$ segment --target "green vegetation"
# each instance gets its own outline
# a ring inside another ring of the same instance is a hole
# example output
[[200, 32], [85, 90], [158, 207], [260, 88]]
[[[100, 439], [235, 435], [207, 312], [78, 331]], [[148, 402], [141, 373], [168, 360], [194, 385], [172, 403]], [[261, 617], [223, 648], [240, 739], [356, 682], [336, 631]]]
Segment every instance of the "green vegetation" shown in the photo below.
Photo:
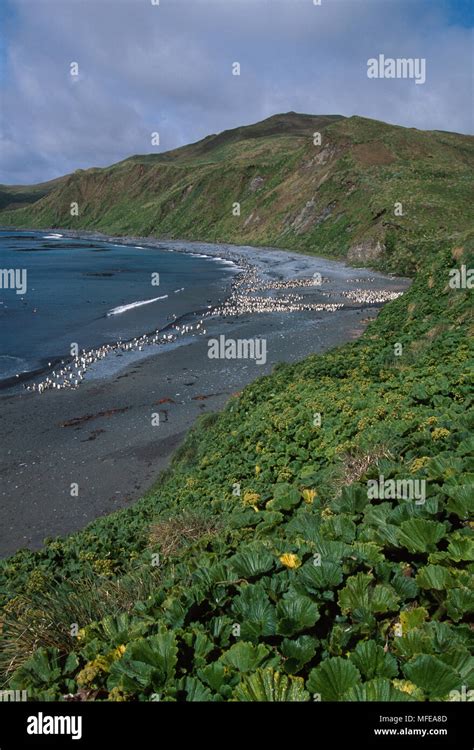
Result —
[[[133, 157], [106, 169], [80, 170], [53, 185], [0, 189], [0, 206], [31, 205], [0, 213], [3, 225], [84, 228], [119, 234], [139, 234], [278, 246], [339, 257], [416, 277], [408, 293], [386, 306], [360, 340], [294, 365], [281, 365], [231, 400], [222, 414], [202, 417], [152, 491], [132, 508], [101, 519], [65, 539], [48, 540], [40, 552], [22, 551], [0, 563], [2, 617], [0, 669], [4, 688], [27, 690], [31, 699], [60, 699], [72, 693], [80, 700], [253, 701], [413, 701], [453, 699], [453, 692], [473, 689], [472, 633], [474, 546], [471, 516], [474, 482], [472, 423], [472, 326], [470, 290], [448, 285], [451, 267], [473, 267], [472, 209], [469, 192], [473, 161], [473, 138], [455, 134], [410, 130], [360, 118], [318, 117], [288, 113], [251, 126], [232, 130], [166, 154]], [[424, 482], [423, 502], [387, 494], [376, 498], [368, 492], [369, 482]], [[72, 201], [79, 202], [79, 217], [69, 216]], [[231, 215], [234, 201], [241, 203], [241, 217]], [[321, 146], [313, 145], [313, 132], [322, 132]], [[401, 203], [403, 215], [395, 215], [394, 204]]]
[[[19, 188], [0, 187], [0, 207], [13, 207], [21, 201], [35, 201], [28, 206], [0, 212], [0, 224], [26, 227], [92, 229], [118, 235], [136, 235], [275, 246], [340, 258], [404, 274], [413, 274], [438, 244], [449, 239], [454, 243], [473, 223], [471, 186], [474, 155], [473, 137], [450, 133], [409, 129], [359, 117], [317, 116], [289, 113], [275, 116], [251, 126], [236, 128], [164, 154], [135, 156], [105, 169], [78, 170], [50, 186], [39, 201], [36, 189], [48, 186], [33, 186], [30, 194], [19, 195]], [[78, 203], [79, 216], [70, 216], [72, 202]], [[240, 216], [233, 215], [233, 203], [240, 202]], [[314, 145], [313, 133], [321, 133], [321, 145]]]
[[0, 184], [0, 209], [14, 209], [34, 203], [50, 193], [54, 189], [59, 187], [61, 183], [67, 180], [67, 176], [46, 182], [33, 185], [4, 185]]
[[[154, 489], [133, 507], [94, 522], [83, 531], [63, 539], [49, 540], [41, 552], [22, 551], [0, 564], [3, 605], [1, 670], [5, 687], [28, 690], [30, 698], [59, 699], [71, 693], [81, 700], [250, 701], [377, 701], [452, 700], [451, 692], [473, 688], [472, 630], [474, 545], [471, 518], [473, 491], [472, 387], [468, 377], [472, 361], [471, 290], [449, 286], [449, 268], [473, 265], [474, 240], [466, 236], [455, 244], [446, 240], [436, 251], [420, 246], [419, 271], [409, 292], [385, 307], [360, 340], [294, 365], [281, 365], [231, 399], [223, 413], [201, 418]], [[382, 477], [387, 481], [412, 479], [426, 482], [425, 503], [399, 498], [368, 499], [368, 481]], [[459, 164], [447, 166], [459, 137], [431, 134], [444, 143], [446, 168], [463, 171]], [[332, 128], [368, 128], [367, 121], [351, 118], [327, 127]], [[424, 179], [413, 161], [413, 184], [421, 194]], [[370, 197], [356, 190], [347, 200], [369, 204]], [[461, 209], [455, 205], [451, 216], [436, 220], [448, 225]], [[462, 179], [451, 188], [457, 197], [463, 193]], [[222, 186], [234, 167], [226, 161]], [[409, 205], [415, 205], [414, 192], [406, 192]], [[394, 344], [402, 344], [402, 356], [395, 356]], [[424, 199], [435, 201], [427, 184]], [[389, 133], [410, 131], [385, 126]], [[112, 178], [103, 189], [113, 190]]]

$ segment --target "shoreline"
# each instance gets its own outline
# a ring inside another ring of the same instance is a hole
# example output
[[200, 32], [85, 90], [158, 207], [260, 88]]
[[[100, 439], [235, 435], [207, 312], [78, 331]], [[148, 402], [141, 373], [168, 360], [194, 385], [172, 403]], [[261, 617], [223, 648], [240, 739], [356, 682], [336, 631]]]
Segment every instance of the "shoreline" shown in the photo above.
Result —
[[[115, 236], [98, 232], [53, 228], [48, 228], [43, 230], [23, 229], [15, 231], [54, 232], [55, 238], [67, 238], [114, 243], [120, 238], [118, 245], [135, 246], [141, 242], [141, 248], [146, 247], [215, 259], [234, 266], [236, 273], [232, 279], [223, 285], [224, 295], [224, 310], [227, 299], [231, 296], [235, 283], [253, 271], [260, 282], [269, 285], [276, 279], [288, 281], [290, 277], [286, 268], [275, 272], [274, 267], [298, 262], [295, 260], [306, 259], [306, 270], [323, 263], [330, 267], [349, 271], [355, 268], [341, 261], [267, 246], [259, 247], [234, 245], [226, 243], [219, 244], [196, 241], [159, 239], [151, 237]], [[56, 354], [58, 355], [45, 357], [41, 365], [30, 370], [0, 379], [0, 391], [16, 392], [21, 384], [28, 390], [36, 390], [36, 384], [27, 387], [28, 382], [36, 383], [39, 376], [53, 372], [58, 364], [65, 365], [67, 371], [75, 359], [69, 354]], [[188, 310], [160, 329], [146, 331], [142, 332], [140, 342], [143, 347], [156, 346], [168, 346], [176, 341], [176, 336], [158, 338], [174, 328], [177, 324], [201, 315], [214, 317], [220, 306], [216, 304], [197, 310]], [[96, 355], [101, 350], [106, 350], [106, 356], [113, 356], [119, 351], [124, 352], [135, 339], [121, 339], [114, 344], [104, 342], [92, 349], [82, 350], [82, 354], [88, 357]], [[364, 274], [370, 271], [375, 276], [368, 280], [381, 279], [397, 279], [404, 284], [410, 280], [377, 272], [367, 268], [358, 269]], [[47, 378], [40, 387], [58, 387]], [[163, 353], [159, 351], [148, 351], [142, 357]], [[265, 262], [271, 258], [272, 271]], [[377, 307], [389, 300], [384, 300], [372, 306]], [[298, 279], [298, 275], [291, 274], [291, 278]]]
[[[369, 321], [376, 317], [382, 304], [358, 304], [346, 297], [347, 305], [332, 311], [248, 312], [209, 319], [207, 335], [179, 340], [179, 345], [139, 354], [136, 358], [118, 355], [104, 367], [102, 362], [77, 389], [38, 392], [1, 393], [0, 424], [8, 446], [0, 463], [2, 482], [0, 557], [5, 557], [24, 547], [39, 549], [45, 537], [63, 536], [79, 530], [95, 519], [131, 505], [152, 486], [199, 415], [221, 410], [231, 396], [260, 376], [269, 374], [278, 362], [296, 362], [313, 353], [319, 353], [360, 337]], [[285, 282], [305, 278], [316, 270], [329, 280], [321, 286], [330, 301], [355, 288], [405, 290], [409, 284], [405, 280], [314, 256], [308, 256], [284, 250], [212, 244], [215, 253], [241, 252], [256, 269], [264, 280]], [[249, 359], [209, 359], [208, 339], [222, 334], [241, 338], [264, 337], [268, 345], [268, 359], [262, 366]], [[211, 248], [207, 243], [193, 243], [193, 251], [205, 252]], [[296, 289], [306, 300], [311, 300], [314, 289]], [[78, 496], [71, 496], [72, 484], [78, 485]], [[159, 426], [151, 424], [156, 413], [159, 417]]]
[[[0, 377], [0, 391], [14, 392], [18, 390], [17, 386], [36, 380], [42, 375], [53, 372], [58, 364], [69, 365], [73, 360], [73, 356], [68, 352], [45, 356], [30, 369], [4, 377]], [[93, 240], [119, 246], [130, 246], [135, 247], [140, 238], [124, 238], [125, 242], [117, 243], [114, 237], [89, 233], [84, 234], [72, 231], [63, 230], [55, 233], [54, 238], [59, 239], [71, 238], [81, 240]], [[220, 297], [205, 308], [189, 309], [182, 312], [170, 322], [166, 323], [159, 329], [142, 331], [141, 335], [148, 338], [157, 333], [161, 334], [170, 330], [174, 324], [186, 319], [190, 316], [207, 313], [208, 308], [216, 306], [221, 301]], [[216, 259], [233, 266], [233, 270], [236, 276], [240, 270], [234, 260], [230, 260], [211, 255], [205, 255], [185, 249], [180, 249], [176, 251], [186, 254]], [[225, 279], [224, 276], [214, 291], [219, 294], [224, 294], [224, 299], [229, 295], [232, 283], [232, 278]], [[81, 351], [87, 353], [102, 347], [125, 345], [133, 341], [133, 338], [125, 338], [110, 345], [110, 342], [103, 341], [93, 348]], [[146, 246], [152, 249], [169, 250], [156, 241], [146, 242]], [[41, 232], [53, 230], [39, 230], [34, 229], [21, 231]], [[4, 230], [1, 226], [0, 231]]]

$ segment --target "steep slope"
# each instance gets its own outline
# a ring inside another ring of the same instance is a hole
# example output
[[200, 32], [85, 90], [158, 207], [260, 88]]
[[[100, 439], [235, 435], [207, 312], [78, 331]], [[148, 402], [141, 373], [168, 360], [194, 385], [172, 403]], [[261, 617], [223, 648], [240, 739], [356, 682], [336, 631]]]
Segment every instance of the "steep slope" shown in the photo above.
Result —
[[[385, 248], [377, 260], [399, 272], [419, 268], [412, 286], [403, 296], [388, 304], [359, 340], [297, 364], [280, 366], [233, 397], [222, 414], [203, 416], [154, 488], [131, 508], [98, 520], [80, 533], [47, 542], [40, 552], [23, 551], [0, 563], [1, 627], [0, 677], [4, 687], [27, 691], [30, 699], [210, 701], [392, 701], [457, 700], [472, 685], [473, 537], [472, 389], [469, 380], [473, 357], [472, 292], [466, 284], [450, 285], [451, 272], [474, 267], [474, 237], [461, 229], [469, 222], [468, 181], [473, 139], [447, 133], [421, 133], [357, 118], [335, 121], [322, 128], [323, 144], [316, 154], [306, 135], [288, 133], [300, 116], [291, 115], [270, 124], [284, 133], [214, 136], [168, 155], [137, 157], [110, 168], [77, 174], [32, 207], [3, 215], [48, 223], [65, 224], [67, 201], [78, 195], [88, 210], [77, 218], [86, 225], [111, 230], [175, 235], [278, 243], [336, 254], [349, 252], [354, 260], [373, 257], [378, 241]], [[227, 215], [236, 190], [244, 209], [240, 218]], [[402, 201], [404, 217], [390, 215], [395, 201]], [[241, 221], [253, 209], [261, 221]], [[328, 208], [324, 221], [313, 216]], [[424, 489], [407, 497], [407, 488]]]
[[[50, 541], [40, 553], [21, 552], [0, 564], [0, 589], [4, 602], [1, 633], [3, 685], [28, 691], [29, 699], [58, 699], [73, 693], [75, 700], [254, 701], [391, 701], [456, 700], [472, 686], [470, 615], [474, 609], [472, 565], [474, 554], [472, 514], [473, 483], [472, 392], [468, 378], [472, 348], [472, 291], [449, 285], [450, 269], [474, 265], [474, 240], [465, 236], [457, 246], [447, 244], [427, 257], [409, 292], [385, 307], [360, 340], [294, 365], [285, 365], [247, 387], [221, 414], [202, 418], [157, 486], [134, 507], [96, 521], [78, 535]], [[423, 502], [398, 494], [369, 495], [369, 481], [378, 482], [382, 476], [386, 482], [425, 483]], [[71, 622], [80, 624], [77, 634], [71, 634]], [[403, 345], [397, 357], [394, 344]]]
[[[474, 159], [474, 138], [464, 135], [408, 129], [358, 117], [316, 116], [289, 113], [275, 116], [254, 125], [231, 130], [164, 154], [136, 156], [104, 169], [79, 170], [63, 179], [59, 186], [29, 207], [0, 213], [1, 224], [19, 226], [84, 228], [113, 233], [269, 245], [346, 258], [355, 263], [366, 263], [407, 274], [415, 272], [427, 253], [445, 239], [454, 239], [474, 221], [470, 188]], [[71, 203], [78, 203], [78, 216], [71, 216]], [[313, 133], [321, 133], [321, 145], [315, 145]]]
[[6, 185], [0, 184], [0, 209], [16, 209], [36, 202], [47, 195], [68, 179], [67, 175], [47, 182], [30, 185]]

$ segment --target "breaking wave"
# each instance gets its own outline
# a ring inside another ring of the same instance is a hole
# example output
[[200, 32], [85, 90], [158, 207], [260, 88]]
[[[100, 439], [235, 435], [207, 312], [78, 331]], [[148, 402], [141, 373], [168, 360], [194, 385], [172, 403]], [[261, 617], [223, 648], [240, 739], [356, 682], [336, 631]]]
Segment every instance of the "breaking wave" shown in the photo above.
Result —
[[164, 295], [159, 297], [151, 299], [133, 302], [128, 304], [119, 306], [114, 308], [107, 312], [107, 317], [114, 315], [121, 314], [135, 308], [155, 302], [161, 300], [166, 299], [169, 295]]

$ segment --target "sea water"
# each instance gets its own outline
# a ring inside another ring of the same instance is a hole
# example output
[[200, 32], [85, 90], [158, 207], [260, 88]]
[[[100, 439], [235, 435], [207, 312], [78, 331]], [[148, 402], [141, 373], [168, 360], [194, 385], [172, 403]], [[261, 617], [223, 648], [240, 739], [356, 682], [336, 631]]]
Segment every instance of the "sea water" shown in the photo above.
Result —
[[80, 350], [131, 339], [136, 336], [166, 327], [173, 319], [194, 311], [204, 310], [225, 298], [236, 267], [223, 259], [217, 260], [202, 253], [194, 254], [173, 251], [172, 245], [157, 241], [156, 246], [122, 244], [117, 240], [80, 239], [64, 236], [61, 232], [37, 231], [16, 231], [0, 229], [0, 383], [13, 377], [48, 367], [47, 363], [70, 357], [71, 345], [76, 344]]

